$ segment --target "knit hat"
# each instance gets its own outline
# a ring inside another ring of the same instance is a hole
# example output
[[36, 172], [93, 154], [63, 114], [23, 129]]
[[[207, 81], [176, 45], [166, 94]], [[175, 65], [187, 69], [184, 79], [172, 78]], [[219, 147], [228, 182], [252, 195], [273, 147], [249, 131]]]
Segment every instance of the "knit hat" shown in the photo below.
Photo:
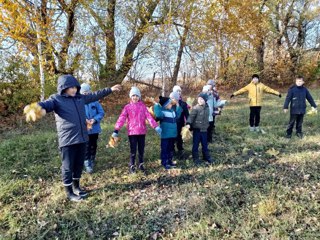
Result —
[[206, 103], [208, 99], [208, 95], [207, 94], [202, 92], [203, 93], [201, 93], [197, 96], [203, 98], [203, 99]]
[[173, 87], [173, 92], [181, 91], [179, 92], [183, 91], [182, 90], [180, 86], [176, 85]]
[[137, 95], [141, 100], [141, 94], [140, 90], [136, 87], [132, 87], [129, 94], [130, 98], [134, 95]]
[[202, 92], [203, 91], [204, 92], [207, 92], [211, 90], [211, 85], [207, 85], [203, 86]]
[[81, 86], [80, 93], [83, 94], [83, 93], [91, 91], [91, 88], [89, 84], [87, 83], [82, 83]]
[[171, 99], [167, 97], [165, 97], [159, 96], [159, 102], [162, 107], [165, 107], [171, 103]]
[[207, 82], [207, 85], [212, 85], [214, 87], [216, 84], [215, 80], [211, 79], [210, 78]]
[[174, 100], [179, 101], [180, 97], [178, 92], [171, 92], [169, 96], [171, 99], [176, 99]]

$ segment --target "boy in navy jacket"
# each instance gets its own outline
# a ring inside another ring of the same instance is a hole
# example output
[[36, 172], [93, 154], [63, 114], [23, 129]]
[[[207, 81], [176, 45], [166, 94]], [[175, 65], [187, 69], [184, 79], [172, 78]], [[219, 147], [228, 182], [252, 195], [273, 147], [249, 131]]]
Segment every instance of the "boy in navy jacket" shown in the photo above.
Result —
[[72, 201], [80, 201], [88, 194], [83, 190], [81, 189], [79, 183], [84, 163], [86, 144], [88, 140], [88, 135], [86, 123], [85, 104], [96, 101], [110, 94], [114, 91], [120, 91], [120, 85], [116, 85], [111, 88], [107, 88], [85, 95], [80, 94], [80, 85], [76, 78], [71, 75], [63, 75], [58, 78], [57, 94], [52, 95], [49, 99], [38, 103], [47, 113], [54, 111], [60, 149], [62, 160], [62, 179], [64, 184], [68, 199]]
[[303, 119], [306, 112], [306, 99], [310, 103], [313, 108], [317, 108], [317, 106], [314, 101], [310, 93], [307, 88], [303, 86], [304, 82], [304, 78], [302, 76], [298, 76], [296, 79], [296, 84], [289, 89], [288, 92], [283, 108], [285, 113], [287, 113], [289, 104], [290, 104], [290, 118], [289, 123], [287, 129], [287, 133], [286, 137], [291, 139], [293, 128], [296, 121], [296, 134], [299, 138], [303, 138], [302, 127]]

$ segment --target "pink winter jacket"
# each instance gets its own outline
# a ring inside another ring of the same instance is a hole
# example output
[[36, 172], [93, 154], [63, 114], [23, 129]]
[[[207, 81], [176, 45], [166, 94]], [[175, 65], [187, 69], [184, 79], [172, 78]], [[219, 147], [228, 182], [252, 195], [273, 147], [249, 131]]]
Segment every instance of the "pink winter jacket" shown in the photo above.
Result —
[[128, 135], [145, 135], [147, 131], [146, 121], [147, 119], [152, 128], [156, 128], [158, 125], [149, 112], [145, 104], [141, 101], [140, 101], [136, 103], [131, 102], [124, 107], [115, 125], [115, 130], [120, 130], [125, 123], [127, 122], [127, 127]]

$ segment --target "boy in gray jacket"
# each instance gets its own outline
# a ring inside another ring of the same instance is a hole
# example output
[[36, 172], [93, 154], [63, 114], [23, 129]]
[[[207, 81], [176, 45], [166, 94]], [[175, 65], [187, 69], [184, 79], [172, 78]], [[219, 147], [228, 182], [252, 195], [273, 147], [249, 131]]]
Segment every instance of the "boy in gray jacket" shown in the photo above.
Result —
[[69, 200], [74, 201], [80, 201], [88, 194], [83, 190], [81, 189], [79, 184], [84, 163], [86, 147], [86, 143], [88, 140], [88, 134], [86, 124], [85, 104], [96, 101], [110, 94], [114, 91], [120, 91], [120, 85], [116, 85], [111, 88], [107, 88], [84, 95], [80, 94], [80, 84], [74, 76], [70, 75], [63, 75], [58, 78], [57, 94], [52, 95], [49, 99], [38, 103], [47, 113], [54, 111], [58, 136], [59, 144], [62, 160], [62, 180]]
[[205, 93], [200, 93], [198, 96], [198, 104], [194, 107], [193, 107], [191, 112], [187, 120], [187, 127], [193, 130], [193, 141], [192, 154], [194, 162], [196, 165], [200, 164], [199, 153], [198, 149], [201, 141], [202, 149], [203, 159], [207, 161], [210, 165], [213, 161], [209, 153], [208, 147], [207, 134], [207, 130], [209, 126], [209, 117], [210, 111], [207, 102], [209, 96]]

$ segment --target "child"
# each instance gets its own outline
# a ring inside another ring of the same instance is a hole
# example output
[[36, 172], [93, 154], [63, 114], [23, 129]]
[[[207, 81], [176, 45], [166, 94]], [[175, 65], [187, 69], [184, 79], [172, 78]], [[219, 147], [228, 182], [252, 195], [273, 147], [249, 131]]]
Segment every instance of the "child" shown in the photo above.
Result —
[[280, 97], [281, 99], [281, 94], [277, 91], [274, 90], [259, 82], [259, 75], [255, 74], [253, 76], [252, 74], [252, 79], [251, 83], [237, 91], [233, 93], [230, 97], [231, 98], [238, 95], [248, 92], [249, 101], [250, 107], [250, 116], [249, 120], [250, 128], [249, 126], [250, 131], [255, 131], [259, 132], [260, 130], [259, 123], [260, 125], [260, 113], [262, 104], [262, 100], [263, 94], [264, 92], [276, 95]]
[[166, 170], [170, 169], [176, 165], [173, 162], [174, 142], [176, 138], [178, 133], [177, 128], [177, 122], [181, 114], [182, 110], [177, 101], [176, 108], [175, 112], [172, 108], [172, 101], [170, 98], [159, 96], [159, 103], [155, 104], [154, 109], [155, 115], [160, 121], [160, 126], [162, 130], [161, 137], [161, 161], [162, 165]]
[[303, 138], [302, 127], [303, 119], [306, 112], [306, 100], [309, 100], [308, 101], [313, 108], [317, 108], [317, 106], [314, 101], [310, 93], [307, 88], [303, 86], [304, 82], [304, 78], [301, 76], [297, 76], [299, 77], [296, 77], [295, 85], [291, 87], [288, 91], [287, 97], [286, 97], [283, 109], [285, 113], [287, 113], [289, 104], [290, 104], [290, 118], [288, 126], [286, 132], [286, 137], [291, 139], [293, 128], [296, 121], [296, 134], [299, 138]]
[[207, 139], [207, 130], [209, 126], [209, 111], [210, 113], [209, 107], [207, 103], [208, 97], [206, 93], [200, 93], [198, 96], [198, 104], [194, 107], [193, 107], [191, 112], [187, 121], [187, 127], [193, 129], [193, 141], [192, 154], [195, 165], [200, 165], [199, 154], [199, 145], [201, 141], [202, 149], [203, 159], [207, 161], [210, 165], [213, 161], [209, 153]]
[[120, 85], [116, 85], [111, 88], [107, 88], [85, 95], [80, 94], [80, 84], [74, 76], [70, 75], [63, 75], [58, 78], [57, 94], [52, 95], [48, 100], [38, 103], [46, 112], [50, 112], [54, 111], [59, 142], [59, 147], [61, 152], [62, 162], [62, 179], [68, 199], [72, 201], [80, 201], [88, 194], [80, 188], [80, 180], [83, 167], [86, 148], [86, 143], [88, 140], [88, 135], [86, 125], [85, 104], [96, 101], [110, 94], [114, 91], [120, 91]]
[[[177, 120], [177, 127], [178, 133], [177, 131], [177, 136], [176, 140], [175, 140], [178, 151], [178, 157], [179, 159], [183, 159], [183, 153], [184, 149], [183, 146], [183, 142], [181, 132], [182, 128], [185, 126], [186, 119], [187, 119], [189, 115], [189, 111], [187, 103], [182, 100], [182, 90], [180, 86], [176, 85], [173, 87], [172, 94], [178, 94], [175, 96], [179, 96], [178, 101], [180, 108], [181, 106], [182, 112], [180, 116]], [[173, 110], [176, 111], [176, 105], [173, 105]]]
[[216, 98], [213, 96], [212, 87], [211, 85], [205, 85], [202, 90], [203, 93], [207, 95], [207, 101], [206, 101], [209, 108], [209, 126], [207, 130], [207, 141], [208, 143], [212, 143], [213, 142], [213, 138], [214, 122], [215, 113], [214, 110], [216, 106]]
[[[100, 122], [103, 118], [105, 113], [101, 105], [98, 101], [96, 101], [85, 105], [86, 119], [87, 124], [91, 127], [87, 128], [88, 132], [89, 140], [87, 143], [86, 150], [84, 165], [87, 173], [92, 173], [94, 165], [96, 154], [98, 137], [101, 132]], [[86, 95], [92, 92], [89, 84], [85, 83], [84, 82], [81, 86], [80, 93]]]
[[150, 123], [151, 127], [154, 128], [159, 135], [161, 134], [161, 129], [151, 115], [148, 110], [145, 104], [141, 100], [141, 95], [140, 90], [136, 87], [132, 87], [129, 94], [131, 100], [129, 104], [124, 107], [115, 125], [115, 129], [112, 135], [114, 137], [118, 137], [118, 132], [127, 121], [127, 128], [130, 145], [130, 157], [129, 172], [134, 174], [135, 170], [135, 161], [137, 148], [138, 146], [139, 159], [139, 163], [138, 167], [141, 171], [145, 172], [144, 164], [144, 160], [145, 136], [147, 131], [146, 120]]

